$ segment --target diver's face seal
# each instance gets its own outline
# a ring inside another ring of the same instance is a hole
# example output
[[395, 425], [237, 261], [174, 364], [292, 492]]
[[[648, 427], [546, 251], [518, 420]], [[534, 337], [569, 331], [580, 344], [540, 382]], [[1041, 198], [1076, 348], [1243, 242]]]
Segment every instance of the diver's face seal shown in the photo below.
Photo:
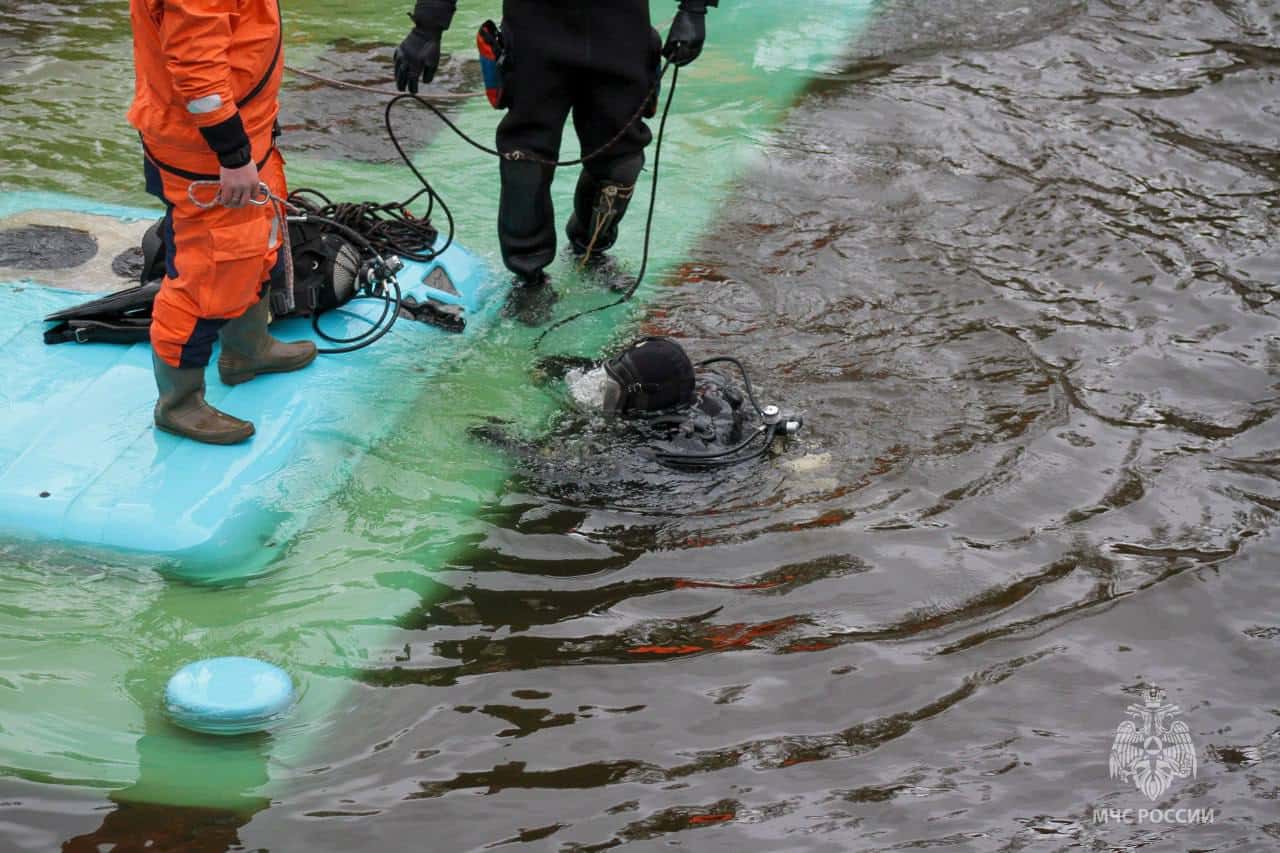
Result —
[[607, 378], [603, 404], [605, 413], [611, 415], [653, 412], [690, 404], [694, 396], [695, 378], [693, 365], [681, 346], [672, 340], [664, 337], [646, 337], [637, 341], [604, 363]]
[[605, 414], [609, 416], [618, 416], [622, 411], [625, 404], [626, 395], [619, 381], [606, 370], [606, 378], [604, 384], [604, 393], [602, 407]]

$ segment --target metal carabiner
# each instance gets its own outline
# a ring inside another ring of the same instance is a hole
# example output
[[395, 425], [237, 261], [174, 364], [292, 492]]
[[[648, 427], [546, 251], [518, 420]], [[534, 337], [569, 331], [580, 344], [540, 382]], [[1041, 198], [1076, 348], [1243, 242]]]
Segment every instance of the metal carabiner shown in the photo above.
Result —
[[250, 197], [249, 203], [256, 206], [264, 206], [272, 202], [272, 194], [270, 188], [264, 182], [260, 182], [253, 196]]
[[[191, 202], [199, 208], [209, 210], [219, 205], [218, 194], [220, 190], [220, 182], [213, 180], [198, 180], [191, 183], [188, 188], [188, 196]], [[250, 198], [249, 203], [255, 206], [265, 206], [273, 202], [273, 196], [271, 190], [264, 182], [260, 182], [256, 190]], [[207, 202], [203, 202], [196, 197], [197, 188], [211, 187], [215, 188], [214, 198]]]

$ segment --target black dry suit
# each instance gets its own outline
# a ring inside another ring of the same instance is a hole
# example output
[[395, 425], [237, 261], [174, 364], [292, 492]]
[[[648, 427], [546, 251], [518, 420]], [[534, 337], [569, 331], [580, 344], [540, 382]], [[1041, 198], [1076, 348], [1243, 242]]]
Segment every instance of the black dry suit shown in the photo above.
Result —
[[[635, 116], [652, 91], [660, 61], [661, 37], [650, 25], [648, 0], [597, 0], [588, 4], [569, 0], [505, 0], [503, 31], [511, 64], [506, 79], [509, 108], [497, 131], [497, 149], [505, 153], [519, 151], [547, 160], [558, 160], [565, 119], [571, 111], [582, 153], [587, 155], [609, 142]], [[575, 192], [574, 209], [565, 231], [576, 253], [607, 250], [616, 239], [618, 222], [624, 214], [645, 159], [643, 151], [653, 137], [644, 122], [637, 119], [608, 150], [584, 164]], [[517, 276], [533, 280], [554, 258], [556, 238], [551, 195], [553, 168], [536, 162], [502, 160], [498, 231], [504, 262]]]
[[[626, 129], [612, 146], [583, 165], [566, 231], [575, 253], [604, 251], [612, 245], [645, 160], [643, 151], [653, 136], [643, 120], [631, 121], [652, 94], [661, 62], [662, 38], [651, 26], [648, 0], [504, 0], [502, 30], [505, 49], [504, 84], [507, 113], [497, 129], [496, 148], [505, 154], [518, 152], [548, 161], [560, 160], [562, 132], [571, 112], [583, 155], [596, 151]], [[504, 263], [522, 280], [536, 283], [554, 258], [556, 242], [551, 187], [554, 167], [524, 159], [504, 159], [500, 164], [501, 180], [498, 231]], [[454, 0], [419, 0], [413, 18], [421, 25], [448, 27]]]

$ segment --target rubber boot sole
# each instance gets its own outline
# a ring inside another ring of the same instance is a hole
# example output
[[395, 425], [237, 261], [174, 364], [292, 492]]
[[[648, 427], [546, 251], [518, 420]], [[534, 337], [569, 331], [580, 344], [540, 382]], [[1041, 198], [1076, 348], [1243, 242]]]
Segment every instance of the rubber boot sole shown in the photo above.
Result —
[[251, 423], [249, 430], [243, 434], [235, 433], [221, 433], [201, 435], [171, 427], [157, 420], [155, 424], [157, 428], [165, 432], [179, 437], [186, 438], [206, 444], [224, 446], [238, 444], [248, 440], [256, 433]]

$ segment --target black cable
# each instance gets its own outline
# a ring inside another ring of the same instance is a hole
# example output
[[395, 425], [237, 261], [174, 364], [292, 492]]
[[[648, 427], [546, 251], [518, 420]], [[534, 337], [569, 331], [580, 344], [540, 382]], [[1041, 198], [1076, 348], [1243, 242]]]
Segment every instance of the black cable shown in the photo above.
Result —
[[658, 90], [668, 69], [674, 67], [673, 88], [679, 69], [668, 60], [662, 67], [650, 91], [636, 111], [613, 137], [591, 152], [570, 160], [551, 160], [521, 151], [502, 152], [476, 140], [461, 129], [439, 108], [419, 95], [411, 93], [403, 93], [392, 98], [388, 103], [387, 114], [393, 105], [403, 100], [412, 99], [428, 109], [465, 142], [480, 151], [501, 159], [514, 160], [525, 160], [551, 167], [563, 167], [581, 165], [598, 157], [614, 146], [636, 122], [643, 118], [647, 106]]
[[744, 366], [737, 358], [729, 356], [718, 356], [699, 361], [697, 366], [706, 366], [716, 363], [733, 363], [741, 373], [747, 395], [758, 415], [764, 418], [764, 412], [757, 400], [747, 371]]
[[[384, 125], [391, 143], [406, 166], [424, 187], [411, 201], [423, 192], [427, 193], [433, 205], [437, 201], [449, 222], [445, 244], [434, 251], [428, 260], [444, 252], [453, 243], [455, 226], [451, 210], [415, 165], [401, 144], [391, 121], [391, 112], [399, 102], [412, 101], [427, 109], [467, 144], [482, 152], [501, 159], [526, 160], [553, 167], [580, 165], [598, 157], [617, 143], [634, 124], [643, 117], [646, 106], [657, 91], [668, 69], [673, 67], [669, 61], [662, 67], [651, 90], [634, 114], [611, 139], [593, 151], [571, 160], [549, 160], [519, 151], [505, 153], [483, 144], [466, 133], [439, 108], [418, 94], [404, 93], [389, 99], [384, 110]], [[678, 68], [675, 69], [662, 120], [664, 127], [678, 77]], [[661, 144], [662, 134], [661, 127], [655, 157], [655, 188], [657, 160]], [[651, 198], [649, 219], [651, 225], [654, 204]], [[646, 227], [646, 260], [649, 227]], [[422, 259], [409, 254], [403, 254], [415, 260]]]
[[[735, 446], [722, 451], [690, 452], [655, 450], [655, 456], [659, 461], [667, 464], [691, 467], [715, 467], [731, 465], [758, 458], [766, 453], [777, 434], [777, 424], [769, 424], [762, 429], [758, 429], [750, 436]], [[737, 455], [762, 435], [766, 438], [759, 449], [749, 454]]]
[[[341, 347], [318, 348], [317, 352], [323, 354], [340, 354], [352, 352], [368, 346], [385, 336], [393, 327], [398, 316], [402, 295], [397, 281], [392, 277], [389, 282], [394, 294], [369, 294], [351, 299], [378, 298], [384, 301], [383, 311], [378, 320], [373, 323], [370, 330], [349, 338], [335, 338], [322, 331], [319, 327], [319, 314], [312, 315], [312, 327], [318, 335], [331, 342], [349, 344]], [[390, 311], [390, 321], [386, 319]]]
[[[402, 295], [396, 278], [392, 275], [383, 281], [390, 284], [395, 296], [385, 293], [379, 294], [371, 291], [351, 299], [372, 298], [382, 299], [384, 304], [382, 313], [369, 330], [348, 338], [334, 337], [323, 331], [319, 324], [320, 312], [312, 314], [312, 327], [317, 335], [327, 341], [346, 346], [317, 348], [319, 354], [341, 354], [356, 351], [372, 344], [387, 334], [398, 319]], [[357, 230], [341, 222], [324, 217], [307, 209], [305, 213], [286, 217], [295, 221], [317, 220], [351, 240], [370, 257], [370, 262], [376, 265], [375, 269], [386, 269], [386, 263], [372, 242]], [[290, 196], [291, 202], [298, 193], [310, 194], [328, 201], [324, 195], [314, 190], [299, 190]]]
[[417, 95], [407, 93], [394, 97], [388, 101], [384, 110], [384, 125], [391, 143], [406, 166], [422, 185], [423, 189], [412, 198], [416, 198], [426, 191], [433, 204], [438, 202], [448, 221], [447, 235], [444, 244], [433, 251], [432, 258], [437, 257], [451, 246], [454, 238], [455, 222], [452, 214], [447, 204], [418, 169], [402, 146], [391, 122], [391, 113], [394, 106], [404, 100], [411, 99], [428, 108], [459, 136], [486, 151], [471, 139], [437, 108]]

